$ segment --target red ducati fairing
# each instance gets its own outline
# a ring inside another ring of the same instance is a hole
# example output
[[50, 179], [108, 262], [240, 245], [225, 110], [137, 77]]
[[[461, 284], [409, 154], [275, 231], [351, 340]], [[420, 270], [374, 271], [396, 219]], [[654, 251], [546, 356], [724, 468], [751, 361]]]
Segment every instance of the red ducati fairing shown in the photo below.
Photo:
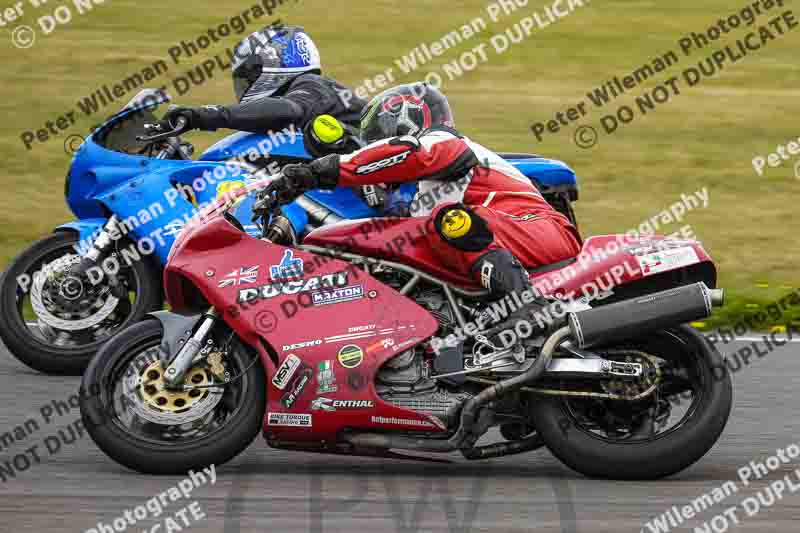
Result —
[[[388, 359], [436, 333], [438, 323], [425, 309], [348, 263], [284, 247], [250, 237], [219, 212], [185, 230], [174, 250], [165, 272], [165, 284], [168, 300], [177, 313], [194, 313], [209, 305], [225, 313], [225, 321], [246, 342], [258, 350], [268, 376], [268, 401], [263, 430], [271, 441], [323, 441], [332, 439], [337, 432], [348, 427], [358, 428], [441, 431], [439, 420], [383, 402], [378, 396], [373, 385], [377, 371]], [[303, 261], [303, 274], [279, 270], [289, 250], [292, 261]]]
[[[199, 313], [211, 306], [225, 314], [225, 320], [245, 342], [257, 349], [269, 377], [267, 411], [263, 430], [271, 442], [329, 441], [343, 428], [440, 432], [445, 429], [438, 419], [382, 401], [373, 388], [377, 371], [387, 360], [434, 335], [439, 323], [426, 309], [348, 263], [249, 237], [221, 203], [208, 209], [199, 222], [188, 226], [175, 244], [164, 275], [164, 284], [169, 303], [177, 313]], [[712, 262], [699, 243], [692, 241], [666, 241], [659, 236], [631, 242], [612, 235], [587, 239], [581, 255], [572, 263], [546, 273], [532, 274], [532, 281], [544, 294], [564, 297], [597, 296], [597, 290], [630, 285], [652, 276], [689, 272], [694, 267], [711, 287], [716, 281]], [[475, 287], [474, 280], [451, 273], [436, 260], [426, 238], [426, 219], [397, 218], [340, 223], [313, 231], [303, 244], [338, 248], [360, 255], [396, 261], [416, 268], [438, 278], [463, 287]], [[244, 195], [264, 183], [258, 183], [236, 193]]]

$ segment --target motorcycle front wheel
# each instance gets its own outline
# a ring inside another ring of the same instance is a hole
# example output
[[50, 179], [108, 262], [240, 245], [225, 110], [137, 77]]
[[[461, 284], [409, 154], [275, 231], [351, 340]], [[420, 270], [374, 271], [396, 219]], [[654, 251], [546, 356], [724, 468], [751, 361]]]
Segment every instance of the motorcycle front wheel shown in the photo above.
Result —
[[549, 450], [571, 469], [590, 477], [625, 480], [652, 480], [675, 474], [696, 462], [710, 450], [719, 438], [729, 417], [732, 406], [732, 382], [723, 358], [703, 336], [686, 325], [651, 334], [647, 337], [618, 346], [592, 349], [607, 358], [623, 362], [643, 363], [647, 369], [647, 378], [640, 383], [624, 382], [610, 382], [605, 386], [608, 392], [637, 400], [609, 399], [575, 395], [565, 396], [532, 396], [530, 412], [531, 418]]
[[129, 262], [117, 261], [118, 270], [95, 281], [86, 275], [73, 273], [73, 269], [81, 260], [75, 247], [78, 243], [78, 236], [71, 232], [59, 232], [39, 240], [13, 260], [0, 279], [0, 336], [11, 353], [24, 364], [43, 373], [55, 375], [81, 375], [98, 349], [112, 336], [126, 327], [141, 320], [147, 313], [159, 309], [163, 303], [159, 270], [148, 257]]
[[113, 460], [138, 472], [160, 475], [178, 475], [227, 462], [246, 448], [260, 432], [266, 407], [266, 379], [257, 354], [232, 335], [214, 343], [214, 350], [204, 359], [198, 360], [186, 374], [183, 390], [178, 391], [164, 387], [164, 371], [158, 354], [163, 336], [163, 326], [156, 320], [150, 319], [126, 329], [106, 344], [90, 364], [83, 378], [80, 393], [80, 406], [83, 423], [94, 442]]

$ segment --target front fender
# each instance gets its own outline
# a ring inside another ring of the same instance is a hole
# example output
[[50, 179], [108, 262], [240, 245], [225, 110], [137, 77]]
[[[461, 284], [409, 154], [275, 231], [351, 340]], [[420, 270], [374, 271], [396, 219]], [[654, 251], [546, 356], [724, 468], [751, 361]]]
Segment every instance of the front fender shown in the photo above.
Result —
[[108, 219], [102, 218], [95, 218], [93, 219], [84, 219], [63, 224], [55, 228], [54, 232], [73, 232], [77, 233], [79, 242], [78, 249], [80, 255], [84, 255], [93, 244], [94, 239], [103, 227], [108, 221]]
[[193, 333], [195, 325], [202, 319], [202, 315], [196, 315], [186, 316], [167, 311], [157, 311], [150, 313], [146, 316], [154, 318], [161, 323], [164, 333], [162, 340], [160, 354], [162, 362], [165, 365], [174, 358]]

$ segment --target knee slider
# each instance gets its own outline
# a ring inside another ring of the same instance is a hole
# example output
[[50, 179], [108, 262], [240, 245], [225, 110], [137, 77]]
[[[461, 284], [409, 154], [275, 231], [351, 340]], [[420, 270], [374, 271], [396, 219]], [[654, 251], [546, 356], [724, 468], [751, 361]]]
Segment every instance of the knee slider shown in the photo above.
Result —
[[494, 240], [494, 236], [489, 227], [487, 222], [473, 211], [460, 203], [440, 209], [434, 220], [434, 226], [438, 235], [448, 244], [459, 250], [470, 252], [476, 252], [486, 249]]

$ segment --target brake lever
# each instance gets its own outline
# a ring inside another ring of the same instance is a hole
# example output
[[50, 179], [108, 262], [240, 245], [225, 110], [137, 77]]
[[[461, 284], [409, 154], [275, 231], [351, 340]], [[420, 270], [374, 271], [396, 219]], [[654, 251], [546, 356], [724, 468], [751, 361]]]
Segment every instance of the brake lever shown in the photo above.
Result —
[[[281, 204], [277, 197], [273, 197], [273, 191], [270, 191], [269, 196], [265, 196], [261, 198], [257, 198], [252, 208], [253, 217], [252, 220], [255, 224], [260, 220], [264, 221], [265, 226], [275, 219], [279, 215], [281, 214]], [[281, 171], [272, 178], [279, 179], [282, 175]], [[267, 189], [271, 186], [267, 185]]]
[[[177, 120], [173, 130], [151, 136], [137, 136], [136, 139], [139, 142], [149, 143], [168, 139], [172, 137], [177, 137], [181, 133], [188, 122], [186, 118], [180, 115]], [[162, 125], [155, 123], [157, 124], [146, 124], [144, 129], [160, 129]]]
[[269, 198], [264, 198], [260, 199], [257, 199], [252, 208], [253, 216], [252, 221], [255, 222], [260, 219], [274, 216], [275, 213], [279, 211], [280, 207], [278, 204], [277, 199]]

